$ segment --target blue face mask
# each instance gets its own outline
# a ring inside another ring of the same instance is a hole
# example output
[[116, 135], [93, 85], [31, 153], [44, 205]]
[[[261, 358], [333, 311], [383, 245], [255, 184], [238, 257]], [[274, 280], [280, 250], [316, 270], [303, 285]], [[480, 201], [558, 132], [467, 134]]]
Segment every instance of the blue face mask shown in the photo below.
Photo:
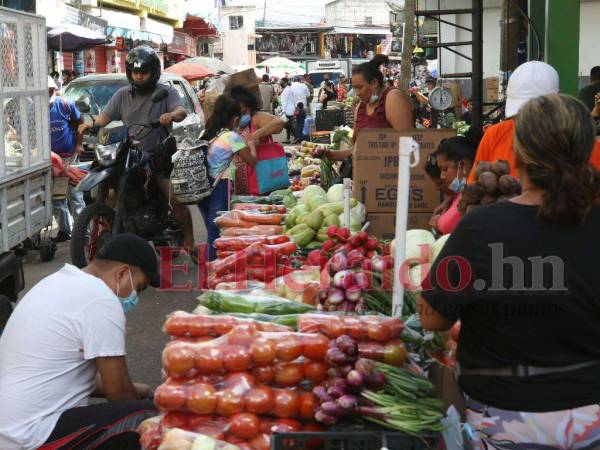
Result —
[[463, 166], [461, 161], [459, 164], [459, 166], [456, 177], [454, 179], [450, 184], [449, 187], [450, 190], [456, 193], [460, 193], [467, 182], [466, 177], [461, 178], [462, 170]]
[[244, 128], [248, 126], [250, 124], [251, 120], [251, 115], [249, 114], [245, 114], [240, 117], [240, 118], [238, 126], [240, 128]]
[[125, 314], [126, 314], [135, 307], [138, 303], [138, 295], [133, 283], [131, 272], [129, 269], [129, 276], [132, 290], [130, 294], [126, 297], [122, 297], [118, 296], [119, 286], [117, 286], [117, 295], [122, 305]]
[[372, 104], [378, 101], [379, 99], [379, 95], [375, 94], [373, 94], [370, 99], [370, 103]]

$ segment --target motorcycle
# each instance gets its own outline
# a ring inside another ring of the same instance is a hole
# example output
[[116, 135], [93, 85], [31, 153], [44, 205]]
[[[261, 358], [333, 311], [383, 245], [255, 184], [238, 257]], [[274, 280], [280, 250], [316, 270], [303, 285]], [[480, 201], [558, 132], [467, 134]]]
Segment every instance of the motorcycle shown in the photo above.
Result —
[[[83, 180], [77, 185], [76, 190], [87, 192], [95, 191], [95, 201], [84, 208], [74, 223], [71, 239], [71, 257], [73, 265], [82, 268], [94, 259], [101, 248], [111, 237], [123, 233], [133, 233], [153, 243], [155, 247], [164, 246], [180, 246], [183, 241], [182, 233], [166, 198], [165, 199], [154, 176], [150, 176], [146, 168], [148, 157], [139, 148], [140, 135], [161, 126], [158, 121], [147, 124], [134, 124], [111, 129], [101, 128], [98, 133], [99, 143], [96, 148], [96, 160]], [[152, 96], [153, 105], [165, 99], [169, 95], [165, 89], [157, 89]], [[89, 106], [84, 103], [76, 102], [81, 112], [89, 112]], [[139, 131], [132, 136], [129, 131], [136, 127]], [[156, 151], [165, 150], [159, 145]], [[170, 133], [165, 140], [173, 137]], [[170, 158], [171, 154], [162, 156]]]

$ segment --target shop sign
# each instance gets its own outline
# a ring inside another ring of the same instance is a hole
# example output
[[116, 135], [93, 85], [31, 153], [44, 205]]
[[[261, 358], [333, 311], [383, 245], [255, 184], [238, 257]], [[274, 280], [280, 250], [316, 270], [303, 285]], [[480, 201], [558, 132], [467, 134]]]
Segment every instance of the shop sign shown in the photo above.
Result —
[[74, 52], [74, 60], [73, 62], [74, 70], [80, 74], [83, 75], [85, 70], [84, 59], [84, 53], [83, 49], [78, 51]]
[[190, 36], [185, 33], [174, 31], [173, 34], [173, 39], [171, 43], [167, 45], [167, 52], [170, 53], [179, 54], [189, 56], [195, 56], [196, 52], [195, 51], [194, 39]]
[[107, 27], [109, 23], [105, 20], [83, 12], [71, 6], [66, 5], [66, 13], [65, 22], [70, 23], [75, 25], [79, 25], [84, 27], [98, 32], [103, 35], [106, 35]]
[[312, 33], [297, 33], [291, 32], [283, 34], [267, 33], [262, 33], [262, 38], [258, 39], [256, 43], [256, 51], [260, 53], [275, 53], [283, 55], [302, 56], [318, 56], [319, 44], [320, 39], [318, 34]]
[[86, 73], [95, 72], [96, 72], [96, 64], [95, 49], [93, 48], [89, 48], [84, 50], [84, 63], [85, 69], [84, 69]]

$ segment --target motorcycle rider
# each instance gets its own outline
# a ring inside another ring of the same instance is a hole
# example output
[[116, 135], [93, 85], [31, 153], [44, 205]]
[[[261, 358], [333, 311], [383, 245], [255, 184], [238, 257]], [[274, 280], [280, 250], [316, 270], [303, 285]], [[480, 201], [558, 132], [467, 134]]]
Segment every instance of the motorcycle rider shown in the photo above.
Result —
[[[103, 127], [114, 121], [121, 120], [128, 127], [135, 124], [149, 124], [157, 119], [162, 127], [158, 128], [135, 130], [135, 126], [130, 128], [130, 132], [140, 141], [140, 150], [150, 155], [149, 167], [157, 182], [165, 198], [169, 200], [176, 218], [183, 231], [184, 243], [192, 255], [194, 243], [192, 220], [190, 212], [186, 206], [181, 204], [170, 194], [171, 190], [170, 178], [170, 168], [164, 167], [157, 161], [156, 150], [161, 138], [161, 128], [171, 130], [173, 122], [181, 122], [186, 118], [187, 113], [183, 106], [180, 96], [173, 87], [165, 85], [157, 85], [161, 74], [161, 65], [158, 55], [151, 47], [143, 45], [131, 50], [126, 59], [126, 74], [130, 85], [119, 89], [111, 99], [105, 109], [97, 116], [93, 117], [93, 124], [82, 124], [79, 129], [81, 133], [94, 126]], [[158, 87], [168, 90], [168, 98], [157, 103], [152, 103], [151, 96]]]

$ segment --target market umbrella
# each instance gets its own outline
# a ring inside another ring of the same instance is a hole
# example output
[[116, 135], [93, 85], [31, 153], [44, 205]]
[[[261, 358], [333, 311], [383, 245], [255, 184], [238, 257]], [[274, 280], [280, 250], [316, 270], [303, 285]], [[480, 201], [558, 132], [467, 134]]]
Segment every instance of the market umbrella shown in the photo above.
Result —
[[287, 74], [288, 76], [301, 75], [306, 73], [304, 69], [297, 63], [293, 61], [286, 58], [280, 57], [273, 57], [261, 62], [257, 64], [256, 67], [261, 68], [268, 68], [269, 73], [272, 74], [276, 73], [281, 74]]
[[214, 75], [216, 73], [204, 67], [199, 65], [181, 62], [176, 64], [165, 69], [165, 72], [169, 73], [173, 73], [181, 76], [185, 78], [189, 81], [192, 81], [204, 78], [210, 76]]
[[236, 72], [240, 72], [253, 68], [255, 73], [257, 77], [262, 77], [262, 76], [267, 73], [263, 70], [255, 67], [252, 67], [246, 64], [242, 64], [240, 65], [236, 65], [232, 67]]
[[216, 58], [205, 57], [199, 56], [201, 57], [193, 57], [185, 60], [180, 63], [183, 64], [192, 64], [200, 66], [210, 70], [215, 74], [223, 73], [228, 74], [236, 73], [234, 69], [220, 60]]
[[50, 49], [70, 52], [79, 49], [93, 47], [97, 45], [102, 45], [110, 42], [104, 35], [98, 32], [79, 25], [69, 24], [64, 24], [57, 27], [52, 28], [47, 32], [48, 48]]

